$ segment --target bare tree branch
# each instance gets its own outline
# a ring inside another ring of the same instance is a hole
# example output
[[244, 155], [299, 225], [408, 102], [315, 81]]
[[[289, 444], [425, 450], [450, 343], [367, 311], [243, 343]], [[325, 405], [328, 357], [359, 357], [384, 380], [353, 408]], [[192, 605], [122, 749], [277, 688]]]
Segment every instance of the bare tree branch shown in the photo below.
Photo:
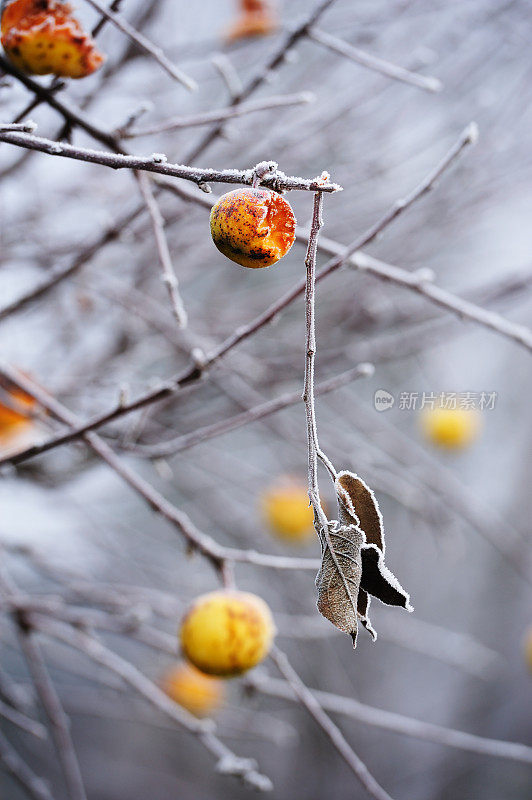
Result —
[[37, 127], [36, 123], [30, 121], [19, 123], [15, 122], [11, 123], [0, 123], [0, 132], [12, 132], [33, 133]]
[[46, 731], [45, 727], [36, 721], [0, 700], [0, 716], [17, 727], [37, 737], [42, 739], [46, 738]]
[[[316, 700], [326, 711], [351, 717], [367, 724], [415, 738], [484, 755], [532, 764], [532, 747], [517, 743], [490, 739], [437, 725], [420, 721], [403, 715], [369, 706], [349, 697], [344, 697], [327, 692], [312, 689], [311, 691]], [[285, 681], [268, 678], [256, 674], [247, 679], [252, 687], [264, 694], [294, 700], [295, 689], [285, 673]]]
[[[115, 169], [123, 169], [142, 170], [172, 177], [176, 177], [191, 181], [208, 191], [205, 185], [211, 182], [220, 182], [234, 184], [252, 185], [254, 178], [254, 170], [220, 170], [195, 168], [167, 163], [166, 158], [163, 154], [156, 154], [146, 157], [92, 150], [27, 134], [9, 132], [0, 132], [0, 141], [52, 155], [98, 164]], [[271, 174], [266, 175], [261, 182], [265, 186], [278, 190], [301, 190], [325, 192], [336, 192], [342, 188], [337, 184], [286, 176], [278, 170], [272, 170]]]
[[[31, 625], [21, 613], [13, 612], [13, 619], [17, 629], [19, 644], [43, 709], [48, 719], [52, 736], [63, 774], [69, 798], [73, 800], [86, 800], [86, 795], [77, 757], [69, 730], [70, 724], [50, 677], [40, 648], [34, 637]], [[3, 571], [0, 575], [0, 590], [8, 602], [13, 599], [13, 586]]]
[[[156, 458], [174, 455], [203, 442], [222, 435], [268, 416], [302, 401], [301, 391], [287, 393], [277, 398], [270, 400], [232, 417], [195, 430], [188, 434], [156, 444], [126, 446], [126, 449], [146, 458]], [[315, 395], [324, 395], [347, 385], [358, 378], [369, 377], [373, 374], [373, 368], [371, 364], [364, 363], [320, 383], [315, 386]]]
[[271, 651], [270, 656], [289, 685], [292, 692], [311, 715], [370, 795], [378, 800], [391, 800], [390, 795], [378, 784], [365, 765], [348, 743], [340, 730], [328, 716], [313, 692], [307, 688], [288, 660], [284, 653], [274, 646]]
[[[279, 47], [251, 79], [247, 82], [242, 90], [233, 97], [232, 105], [238, 105], [250, 96], [267, 81], [270, 77], [286, 60], [287, 56], [301, 39], [308, 35], [310, 29], [333, 4], [336, 0], [319, 0], [316, 4], [301, 22], [288, 34]], [[194, 162], [223, 131], [223, 123], [220, 123], [210, 131], [194, 146], [190, 150], [184, 158], [185, 163]]]
[[316, 261], [319, 232], [323, 224], [323, 197], [321, 193], [315, 193], [314, 198], [313, 214], [306, 257], [305, 259], [306, 271], [305, 309], [306, 313], [306, 345], [303, 399], [305, 406], [307, 426], [308, 466], [308, 486], [309, 498], [313, 508], [316, 522], [320, 529], [327, 528], [327, 518], [321, 505], [318, 484], [318, 456], [322, 459], [334, 480], [335, 470], [319, 448], [314, 402], [314, 365], [316, 350], [315, 319], [315, 295]]
[[54, 799], [47, 785], [41, 778], [37, 777], [27, 764], [12, 746], [0, 730], [0, 763], [5, 769], [29, 795], [33, 800], [54, 800]]
[[194, 115], [177, 117], [160, 122], [144, 128], [123, 130], [119, 129], [117, 134], [127, 139], [159, 134], [165, 132], [206, 125], [215, 122], [244, 116], [261, 111], [290, 106], [304, 105], [314, 101], [314, 97], [311, 92], [302, 92], [295, 94], [274, 96], [258, 101], [200, 113]]
[[332, 35], [314, 27], [307, 32], [310, 39], [324, 46], [330, 50], [372, 70], [376, 71], [392, 79], [413, 85], [431, 92], [439, 92], [443, 87], [441, 81], [434, 77], [427, 77], [398, 66], [355, 47]]
[[168, 59], [161, 48], [156, 46], [146, 37], [126, 21], [123, 17], [112, 10], [112, 7], [106, 8], [97, 0], [84, 0], [94, 8], [107, 20], [120, 30], [127, 36], [142, 50], [153, 57], [158, 64], [174, 79], [190, 90], [196, 90], [197, 86], [196, 82], [177, 67]]
[[155, 684], [146, 677], [132, 664], [110, 650], [93, 637], [83, 632], [56, 622], [32, 616], [40, 633], [60, 641], [72, 648], [76, 649], [117, 676], [173, 721], [198, 738], [201, 743], [218, 761], [217, 769], [224, 774], [241, 778], [247, 784], [262, 791], [269, 791], [272, 787], [271, 781], [256, 770], [256, 761], [238, 757], [218, 739], [214, 732], [215, 726], [212, 720], [201, 721], [196, 719], [171, 699]]
[[[318, 559], [295, 558], [265, 554], [250, 550], [242, 550], [222, 546], [194, 525], [186, 514], [175, 507], [144, 479], [128, 467], [96, 433], [83, 434], [83, 439], [154, 511], [165, 519], [181, 533], [191, 550], [201, 553], [219, 573], [223, 570], [226, 562], [237, 562], [278, 569], [304, 569], [315, 570], [319, 564]], [[77, 422], [77, 417], [29, 379], [3, 365], [0, 371], [9, 377], [12, 382], [38, 401], [40, 405], [48, 411], [57, 419], [67, 425], [74, 426]]]

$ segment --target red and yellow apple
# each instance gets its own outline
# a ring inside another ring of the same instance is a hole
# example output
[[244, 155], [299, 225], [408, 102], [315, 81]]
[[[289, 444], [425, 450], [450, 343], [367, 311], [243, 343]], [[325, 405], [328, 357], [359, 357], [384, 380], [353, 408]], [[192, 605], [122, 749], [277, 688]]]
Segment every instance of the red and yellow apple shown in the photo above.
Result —
[[3, 0], [1, 20], [1, 42], [7, 56], [14, 65], [23, 72], [36, 75], [53, 74], [57, 76], [77, 79], [85, 77], [97, 70], [105, 60], [103, 55], [98, 51], [92, 38], [84, 32], [80, 24], [73, 15], [71, 4], [60, 0]]
[[294, 243], [296, 222], [291, 206], [280, 194], [263, 188], [241, 188], [229, 192], [220, 197], [212, 209], [210, 219], [211, 234], [214, 244], [226, 257], [242, 266], [250, 268], [264, 268], [276, 263], [288, 252]]

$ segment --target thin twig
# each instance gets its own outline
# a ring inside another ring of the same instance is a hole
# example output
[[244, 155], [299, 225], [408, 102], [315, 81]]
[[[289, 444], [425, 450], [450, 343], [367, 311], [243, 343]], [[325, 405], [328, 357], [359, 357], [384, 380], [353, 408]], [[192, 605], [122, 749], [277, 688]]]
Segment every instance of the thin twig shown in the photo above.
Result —
[[[15, 612], [13, 617], [17, 630], [20, 647], [25, 660], [42, 707], [47, 717], [58, 758], [63, 774], [69, 798], [73, 800], [86, 800], [86, 795], [77, 757], [70, 733], [69, 726], [69, 721], [62, 707], [60, 699], [51, 680], [39, 645], [35, 640], [31, 626], [22, 614]], [[13, 599], [15, 593], [10, 580], [4, 574], [0, 574], [0, 590], [8, 602]]]
[[340, 730], [326, 713], [314, 693], [309, 690], [288, 660], [285, 654], [274, 645], [270, 652], [270, 656], [298, 699], [311, 715], [370, 795], [378, 800], [391, 800], [391, 796], [380, 786], [371, 774], [364, 763], [350, 746]]
[[128, 226], [146, 210], [145, 202], [140, 204], [120, 217], [118, 221], [110, 226], [91, 243], [82, 249], [72, 262], [65, 267], [54, 268], [49, 271], [45, 277], [30, 289], [7, 305], [0, 309], [0, 321], [24, 309], [30, 304], [42, 297], [64, 280], [76, 273], [96, 255], [106, 245], [117, 240], [124, 229]]
[[[467, 751], [528, 764], [532, 764], [532, 747], [523, 744], [481, 737], [461, 731], [417, 720], [413, 718], [367, 705], [352, 698], [312, 689], [312, 695], [325, 710], [357, 719], [366, 724], [415, 738]], [[257, 674], [248, 679], [249, 684], [260, 692], [270, 696], [294, 700], [294, 689], [290, 682], [266, 677]]]
[[15, 122], [9, 123], [0, 123], [0, 132], [12, 132], [33, 133], [37, 127], [36, 123], [30, 120], [26, 122], [20, 123]]
[[[301, 402], [301, 391], [293, 391], [258, 405], [232, 417], [195, 430], [188, 434], [160, 443], [149, 445], [135, 445], [124, 448], [146, 458], [157, 458], [170, 456], [191, 448], [203, 442], [222, 435], [262, 419], [281, 410]], [[371, 377], [374, 371], [373, 366], [367, 363], [362, 363], [353, 368], [320, 383], [315, 386], [315, 396], [329, 393], [347, 385], [358, 378]]]
[[187, 324], [187, 313], [179, 289], [179, 283], [175, 272], [164, 229], [164, 221], [152, 189], [150, 179], [145, 173], [139, 172], [136, 175], [141, 193], [146, 204], [152, 223], [155, 240], [164, 283], [167, 289], [173, 314], [180, 328], [185, 328]]
[[27, 764], [0, 731], [0, 763], [5, 769], [34, 800], [54, 800], [54, 799], [46, 783], [33, 772]]
[[473, 121], [463, 130], [456, 141], [440, 161], [414, 189], [403, 198], [397, 200], [385, 214], [369, 229], [348, 246], [346, 256], [347, 258], [370, 243], [401, 214], [426, 194], [433, 189], [438, 180], [453, 164], [458, 158], [466, 147], [477, 144], [478, 136], [478, 127]]
[[313, 212], [307, 252], [305, 260], [306, 272], [305, 308], [306, 326], [305, 378], [302, 398], [305, 406], [307, 426], [308, 464], [308, 486], [309, 498], [313, 508], [316, 521], [320, 528], [327, 527], [327, 519], [320, 502], [318, 483], [318, 456], [322, 458], [334, 475], [334, 469], [328, 460], [320, 451], [318, 440], [314, 401], [314, 368], [316, 349], [315, 322], [315, 284], [317, 249], [319, 233], [323, 223], [323, 197], [322, 193], [316, 193], [314, 197]]
[[[44, 101], [41, 97], [35, 96], [17, 115], [13, 121], [13, 124], [17, 124], [22, 122], [26, 116], [42, 104]], [[66, 85], [66, 81], [54, 77], [48, 86], [47, 90], [51, 96], [63, 90]]]
[[234, 102], [242, 90], [242, 83], [238, 74], [232, 62], [226, 54], [222, 53], [217, 53], [210, 60], [219, 73], [227, 88], [232, 102]]
[[179, 82], [189, 90], [195, 90], [198, 88], [196, 82], [177, 67], [168, 59], [161, 48], [156, 46], [143, 34], [136, 29], [120, 15], [114, 12], [111, 8], [107, 9], [97, 0], [84, 0], [94, 8], [104, 17], [127, 36], [145, 52], [152, 56], [169, 75], [175, 80]]
[[79, 127], [87, 132], [91, 137], [115, 151], [119, 150], [119, 143], [112, 133], [103, 129], [94, 123], [79, 109], [72, 106], [65, 101], [58, 99], [50, 89], [40, 84], [31, 77], [17, 69], [4, 55], [0, 54], [0, 69], [14, 77], [29, 90], [40, 100], [55, 110], [67, 121], [73, 126]]
[[307, 35], [312, 40], [326, 47], [330, 50], [347, 58], [361, 65], [385, 75], [390, 78], [413, 85], [431, 92], [439, 92], [443, 87], [441, 81], [434, 77], [421, 75], [382, 59], [353, 46], [332, 35], [313, 27], [309, 30]]
[[14, 708], [6, 704], [0, 700], [0, 717], [14, 725], [38, 738], [42, 739], [46, 738], [46, 728], [40, 723]]
[[[0, 697], [11, 706], [24, 714], [31, 710], [33, 706], [32, 697], [28, 692], [11, 678], [0, 666]], [[4, 547], [3, 541], [0, 545]]]
[[[104, 14], [102, 14], [99, 20], [93, 28], [91, 32], [92, 38], [96, 38], [106, 25], [109, 21], [108, 17]], [[119, 12], [122, 0], [114, 0], [109, 6], [109, 10], [113, 12]]]
[[136, 138], [185, 128], [202, 126], [216, 122], [239, 117], [258, 112], [283, 107], [301, 105], [311, 103], [314, 99], [312, 92], [301, 92], [296, 94], [274, 96], [250, 103], [237, 105], [187, 116], [175, 117], [141, 129], [129, 129], [116, 131], [124, 138]]

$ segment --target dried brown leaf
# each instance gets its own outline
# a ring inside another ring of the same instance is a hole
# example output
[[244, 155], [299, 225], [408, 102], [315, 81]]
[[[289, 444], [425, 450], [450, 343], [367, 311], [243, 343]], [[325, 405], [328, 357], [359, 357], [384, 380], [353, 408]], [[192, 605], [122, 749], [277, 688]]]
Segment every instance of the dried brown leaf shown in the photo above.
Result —
[[321, 614], [338, 628], [352, 637], [354, 646], [356, 645], [358, 612], [357, 607], [362, 569], [361, 547], [364, 540], [364, 533], [356, 525], [344, 525], [333, 522], [322, 533], [322, 565], [316, 577], [316, 584], [318, 591], [317, 607]]
[[397, 605], [412, 611], [408, 595], [384, 563], [385, 544], [382, 517], [378, 504], [370, 488], [354, 473], [343, 471], [338, 474], [336, 485], [340, 522], [332, 522], [321, 532], [322, 550], [322, 564], [316, 579], [318, 594], [317, 606], [320, 613], [337, 627], [351, 636], [355, 647], [359, 620], [375, 640], [376, 634], [370, 623], [368, 612], [372, 595], [389, 605]]

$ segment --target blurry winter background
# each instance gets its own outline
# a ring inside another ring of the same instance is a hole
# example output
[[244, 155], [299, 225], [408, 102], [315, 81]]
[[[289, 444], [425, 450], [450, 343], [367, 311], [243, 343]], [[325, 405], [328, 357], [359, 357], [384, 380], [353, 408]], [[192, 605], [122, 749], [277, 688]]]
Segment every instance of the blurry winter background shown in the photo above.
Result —
[[[316, 400], [321, 443], [337, 467], [357, 471], [376, 491], [386, 524], [388, 564], [411, 594], [415, 615], [373, 604], [372, 620], [380, 636], [375, 645], [363, 630], [356, 649], [315, 611], [314, 572], [237, 567], [238, 586], [263, 596], [276, 617], [280, 643], [307, 685], [418, 719], [495, 739], [532, 744], [531, 678], [522, 649], [531, 614], [529, 519], [532, 448], [530, 353], [514, 342], [438, 308], [408, 290], [344, 267], [317, 287], [318, 382], [366, 360], [375, 363], [375, 375]], [[305, 38], [252, 98], [310, 91], [314, 102], [234, 118], [194, 163], [201, 166], [249, 168], [262, 159], [275, 159], [288, 175], [312, 177], [326, 169], [345, 191], [325, 197], [323, 235], [347, 245], [423, 179], [473, 119], [481, 136], [429, 195], [399, 218], [367, 252], [408, 270], [433, 269], [437, 284], [524, 325], [531, 321], [532, 198], [530, 5], [524, 0], [419, 1], [336, 0], [318, 27], [362, 49], [442, 81], [444, 90], [433, 94], [368, 70]], [[146, 213], [42, 298], [3, 318], [1, 310], [54, 269], [67, 266], [140, 200], [132, 174], [23, 151], [3, 143], [0, 149], [0, 330], [2, 359], [23, 371], [85, 419], [114, 405], [123, 386], [133, 398], [187, 366], [191, 346], [208, 350], [290, 288], [304, 273], [304, 247], [297, 242], [283, 262], [269, 270], [242, 270], [216, 252], [210, 240], [207, 208], [166, 193], [159, 195], [171, 252], [189, 318], [189, 330], [177, 330], [160, 275], [151, 227]], [[61, 448], [3, 475], [0, 485], [2, 560], [26, 592], [74, 593], [53, 578], [69, 569], [72, 586], [89, 582], [122, 589], [128, 604], [155, 602], [169, 613], [155, 616], [155, 626], [173, 636], [186, 601], [218, 585], [212, 569], [199, 557], [187, 558], [180, 538], [81, 443]], [[224, 44], [222, 33], [236, 13], [234, 0], [125, 0], [120, 11], [198, 82], [199, 90], [190, 94], [109, 24], [98, 39], [109, 60], [98, 74], [69, 86], [62, 95], [108, 129], [120, 126], [145, 100], [153, 104], [137, 125], [222, 107], [231, 99], [213, 57], [224, 52], [245, 84], [262, 67], [288, 30], [310, 13], [309, 0], [284, 0], [279, 9], [282, 29], [270, 36]], [[111, 679], [102, 687], [102, 671], [68, 649], [43, 640], [45, 658], [71, 721], [88, 797], [101, 800], [245, 798], [251, 790], [217, 773], [197, 742]], [[260, 512], [261, 493], [282, 474], [306, 479], [306, 427], [302, 403], [263, 420], [159, 461], [123, 456], [200, 528], [225, 544], [279, 554], [319, 557], [318, 539], [292, 548], [271, 538]], [[167, 440], [302, 386], [304, 363], [304, 307], [302, 298], [217, 364], [200, 384], [102, 430], [114, 447]], [[280, 800], [366, 797], [365, 792], [303, 708], [287, 700], [246, 692], [236, 679], [218, 721], [221, 734], [239, 754], [257, 758]], [[414, 800], [529, 798], [531, 765], [465, 751], [379, 729], [354, 718], [334, 716], [355, 750], [392, 797]], [[441, 453], [422, 440], [418, 411], [401, 408], [400, 396], [443, 392], [497, 392], [496, 407], [483, 413], [481, 436], [463, 452]], [[56, 800], [66, 796], [51, 745], [20, 732], [0, 717], [0, 727], [35, 771], [51, 780]], [[209, 128], [189, 128], [127, 141], [136, 154], [160, 152], [179, 164], [192, 153]], [[157, 681], [173, 658], [122, 636], [103, 635], [107, 643]], [[1, 669], [23, 687], [30, 684], [7, 616], [0, 619]], [[1, 121], [12, 120], [32, 96], [12, 78], [0, 87]], [[30, 113], [42, 136], [57, 137], [63, 120], [45, 105]], [[300, 226], [308, 225], [313, 204], [310, 192], [289, 194]], [[17, 800], [25, 794], [0, 767], [0, 796]], [[377, 413], [373, 401], [377, 388], [395, 396], [394, 408]], [[97, 13], [78, 0], [79, 16], [91, 25]], [[322, 491], [335, 516], [327, 475], [319, 473]], [[72, 138], [79, 145], [101, 147], [77, 129]], [[18, 546], [34, 548], [33, 562]], [[47, 562], [36, 569], [37, 553]]]

